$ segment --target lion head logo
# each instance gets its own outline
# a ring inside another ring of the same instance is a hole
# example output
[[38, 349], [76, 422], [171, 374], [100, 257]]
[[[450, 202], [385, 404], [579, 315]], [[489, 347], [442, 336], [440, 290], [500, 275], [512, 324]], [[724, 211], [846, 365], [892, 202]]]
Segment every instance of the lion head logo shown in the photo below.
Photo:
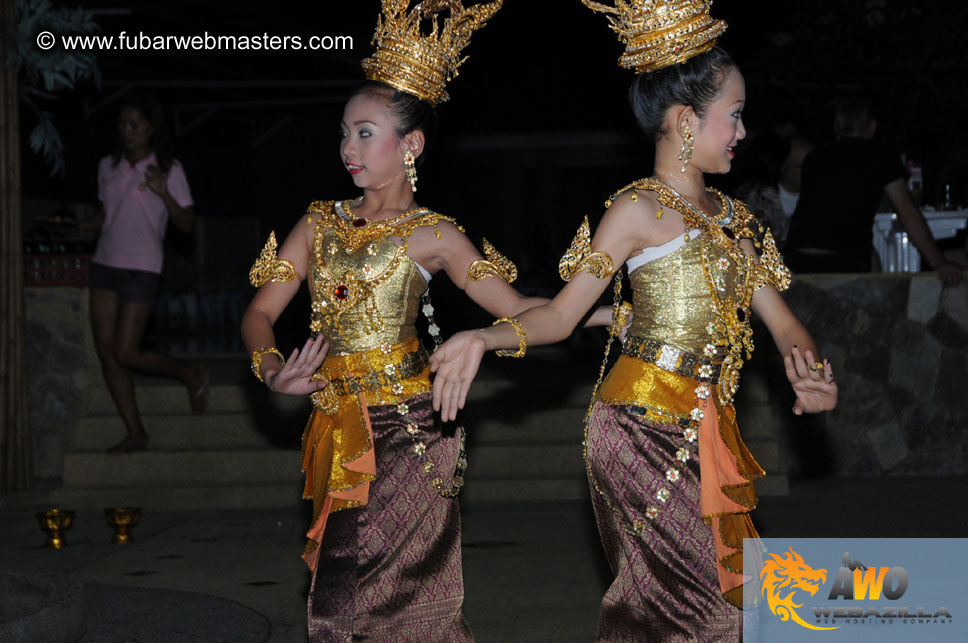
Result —
[[828, 630], [839, 629], [836, 627], [819, 627], [809, 624], [800, 617], [795, 610], [804, 604], [795, 602], [794, 597], [797, 591], [803, 590], [813, 596], [825, 582], [827, 570], [811, 568], [792, 548], [782, 556], [771, 553], [767, 554], [774, 560], [765, 561], [759, 577], [763, 580], [762, 594], [767, 600], [769, 609], [783, 621], [791, 620], [806, 628], [813, 630]]

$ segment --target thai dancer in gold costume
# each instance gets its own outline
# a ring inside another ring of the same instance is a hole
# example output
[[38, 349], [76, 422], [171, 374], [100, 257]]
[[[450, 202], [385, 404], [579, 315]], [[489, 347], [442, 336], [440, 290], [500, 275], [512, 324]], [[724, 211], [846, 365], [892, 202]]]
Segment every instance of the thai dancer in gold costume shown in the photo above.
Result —
[[744, 204], [704, 185], [704, 174], [729, 172], [735, 147], [745, 135], [742, 114], [746, 96], [743, 77], [727, 53], [714, 44], [727, 25], [710, 17], [706, 0], [617, 0], [614, 6], [583, 0], [592, 9], [610, 14], [611, 25], [627, 48], [619, 63], [637, 72], [629, 96], [641, 128], [656, 142], [654, 175], [622, 188], [606, 201], [606, 212], [592, 239], [586, 221], [559, 267], [567, 284], [551, 302], [490, 328], [460, 333], [446, 341], [430, 359], [435, 372], [434, 405], [449, 420], [462, 405], [483, 353], [563, 340], [614, 278], [617, 304], [621, 281], [615, 262], [626, 262], [633, 291], [632, 304], [615, 305], [614, 337], [631, 320], [620, 358], [604, 378], [605, 361], [586, 421], [585, 456], [599, 532], [615, 577], [601, 605], [597, 638], [603, 641], [738, 641], [742, 630], [743, 537], [757, 536], [748, 514], [757, 504], [753, 481], [765, 474], [741, 440], [732, 403], [738, 388], [740, 369], [752, 350], [751, 310], [761, 317], [784, 357], [787, 377], [797, 396], [794, 414], [832, 410], [838, 397], [830, 363], [819, 359], [814, 341], [778, 295], [791, 281], [770, 233], [761, 228]]
[[[368, 80], [348, 102], [343, 113], [340, 155], [362, 196], [354, 200], [313, 202], [279, 249], [273, 234], [249, 277], [259, 289], [241, 324], [255, 375], [275, 392], [312, 396], [314, 409], [303, 436], [304, 497], [314, 500], [313, 520], [304, 557], [314, 574], [308, 609], [311, 641], [467, 641], [473, 639], [462, 614], [463, 588], [460, 552], [460, 514], [456, 500], [465, 463], [462, 428], [448, 430], [434, 421], [428, 355], [417, 338], [415, 320], [421, 310], [429, 319], [429, 334], [440, 337], [427, 294], [431, 276], [443, 272], [474, 301], [496, 316], [512, 316], [548, 300], [523, 297], [508, 285], [517, 275], [515, 266], [484, 241], [486, 258], [481, 256], [455, 220], [416, 204], [417, 169], [435, 121], [435, 106], [449, 98], [444, 87], [462, 61], [460, 52], [501, 6], [501, 0], [464, 8], [458, 0], [425, 1], [409, 10], [410, 0], [385, 0], [375, 36], [376, 52], [362, 63]], [[272, 326], [306, 279], [312, 297], [311, 330], [315, 337], [284, 360], [276, 348]], [[590, 323], [609, 324], [610, 312], [603, 308]]]

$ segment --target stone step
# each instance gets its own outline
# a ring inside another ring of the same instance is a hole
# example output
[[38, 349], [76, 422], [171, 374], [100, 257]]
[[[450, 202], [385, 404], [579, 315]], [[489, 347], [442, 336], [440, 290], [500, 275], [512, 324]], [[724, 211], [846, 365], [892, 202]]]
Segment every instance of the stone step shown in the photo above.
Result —
[[270, 484], [299, 481], [302, 477], [299, 450], [263, 449], [259, 450], [172, 452], [148, 451], [117, 456], [99, 452], [69, 453], [65, 457], [63, 482], [65, 488], [129, 488], [157, 486], [162, 487], [183, 487], [200, 486]]
[[468, 452], [469, 469], [466, 476], [467, 480], [519, 480], [552, 479], [575, 477], [583, 477], [585, 469], [580, 443], [560, 445], [507, 445], [501, 446], [481, 445]]
[[[211, 386], [207, 410], [209, 413], [242, 412], [256, 412], [267, 406], [284, 411], [290, 411], [303, 408], [308, 409], [310, 404], [308, 399], [300, 397], [274, 394], [254, 380], [251, 384], [221, 384]], [[136, 385], [135, 389], [139, 410], [144, 417], [154, 414], [187, 413], [190, 409], [189, 398], [185, 386], [165, 380], [159, 384]], [[117, 414], [117, 410], [106, 386], [100, 382], [85, 389], [83, 411], [86, 416], [101, 416]]]
[[[580, 476], [555, 479], [512, 480], [478, 479], [469, 476], [467, 482], [460, 495], [462, 505], [467, 506], [482, 502], [547, 501], [562, 500], [587, 500], [590, 496], [590, 488], [584, 473]], [[770, 475], [755, 482], [758, 496], [789, 496], [789, 481], [785, 475]]]
[[[538, 403], [544, 407], [585, 409], [588, 405], [591, 388], [580, 387], [576, 390], [553, 390], [555, 386], [486, 378], [474, 382], [468, 394], [467, 411], [471, 411], [477, 406], [485, 408], [495, 405], [532, 409]], [[258, 411], [266, 406], [285, 411], [310, 408], [308, 398], [271, 393], [265, 386], [253, 379], [235, 383], [213, 384], [210, 389], [208, 412], [227, 412]], [[190, 407], [187, 391], [182, 384], [167, 379], [144, 377], [137, 377], [135, 389], [140, 412], [144, 415], [188, 412]], [[99, 380], [85, 388], [83, 411], [85, 415], [98, 416], [116, 414], [117, 410], [106, 386]]]
[[[309, 505], [301, 499], [303, 485], [300, 481], [286, 483], [221, 485], [215, 486], [150, 486], [119, 488], [62, 488], [49, 493], [50, 504], [80, 511], [120, 506], [136, 506], [155, 511], [241, 509], [268, 507], [297, 507]], [[503, 480], [469, 477], [460, 497], [463, 505], [472, 508], [475, 503], [492, 502], [575, 500], [589, 499], [589, 487], [584, 475], [552, 479]], [[755, 482], [759, 496], [789, 495], [789, 484], [786, 476], [771, 475]]]
[[468, 478], [467, 482], [460, 494], [462, 506], [473, 508], [474, 503], [491, 502], [581, 500], [589, 499], [589, 488], [586, 477], [582, 476], [555, 479], [501, 480]]
[[570, 408], [531, 410], [493, 407], [476, 413], [466, 419], [465, 426], [467, 430], [469, 448], [473, 449], [479, 445], [525, 445], [547, 444], [580, 445], [584, 434], [584, 409]]
[[786, 473], [781, 455], [779, 443], [774, 439], [768, 439], [766, 440], [744, 440], [746, 446], [763, 469], [771, 473]]
[[249, 509], [271, 507], [298, 507], [303, 505], [302, 494], [302, 482], [179, 487], [149, 486], [118, 488], [63, 488], [50, 492], [49, 499], [52, 505], [69, 508], [77, 511], [96, 510], [111, 507], [141, 507], [143, 512], [154, 511]]
[[[229, 450], [269, 447], [298, 447], [311, 408], [307, 407], [257, 416], [251, 413], [212, 412], [201, 415], [181, 414], [158, 414], [144, 417], [144, 422], [151, 437], [150, 450], [172, 451]], [[490, 412], [478, 413], [476, 418], [467, 418], [468, 442], [472, 448], [478, 445], [546, 444], [580, 444], [583, 437], [583, 409], [528, 409], [492, 408]], [[101, 451], [121, 439], [126, 433], [121, 419], [115, 415], [82, 417], [76, 424], [70, 443], [70, 452]]]
[[[150, 447], [152, 451], [187, 451], [230, 450], [281, 447], [298, 448], [308, 411], [304, 413], [297, 410], [291, 413], [279, 414], [274, 417], [258, 417], [254, 414], [241, 412], [207, 413], [202, 415], [180, 414], [144, 416], [143, 420], [150, 437]], [[100, 451], [119, 441], [125, 434], [124, 424], [116, 414], [82, 418], [77, 422], [70, 443], [70, 451], [75, 453]]]

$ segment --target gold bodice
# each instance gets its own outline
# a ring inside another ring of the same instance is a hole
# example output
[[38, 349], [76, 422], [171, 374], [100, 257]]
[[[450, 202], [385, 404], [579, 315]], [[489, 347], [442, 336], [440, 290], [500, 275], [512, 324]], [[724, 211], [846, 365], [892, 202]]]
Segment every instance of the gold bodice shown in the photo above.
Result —
[[[790, 272], [783, 264], [771, 234], [763, 229], [743, 203], [712, 190], [723, 208], [715, 219], [698, 210], [672, 189], [655, 179], [644, 179], [626, 187], [606, 202], [607, 207], [623, 194], [636, 201], [639, 191], [651, 191], [661, 205], [681, 212], [687, 230], [701, 229], [701, 234], [670, 253], [643, 265], [630, 274], [633, 291], [633, 319], [629, 332], [639, 346], [673, 346], [708, 364], [704, 367], [718, 380], [717, 399], [721, 404], [731, 404], [738, 388], [740, 370], [753, 349], [750, 307], [753, 293], [761, 287], [771, 286], [784, 291], [790, 284]], [[758, 261], [740, 246], [744, 238], [760, 251]]]
[[[693, 354], [702, 355], [710, 341], [709, 325], [714, 319], [713, 297], [707, 282], [704, 256], [710, 267], [716, 288], [723, 294], [735, 295], [739, 276], [735, 263], [730, 261], [725, 251], [714, 243], [708, 234], [704, 234], [666, 255], [636, 268], [629, 276], [633, 292], [633, 316], [629, 333], [640, 338], [678, 347]], [[710, 357], [714, 363], [721, 363], [724, 355], [718, 352]]]
[[343, 355], [398, 344], [416, 336], [415, 321], [419, 312], [421, 297], [429, 285], [417, 265], [407, 254], [407, 239], [417, 227], [435, 225], [447, 217], [425, 210], [416, 211], [388, 222], [371, 222], [353, 217], [346, 203], [316, 202], [310, 206], [311, 223], [315, 222], [313, 248], [308, 279], [312, 302], [310, 330], [323, 333], [330, 343], [330, 355]]

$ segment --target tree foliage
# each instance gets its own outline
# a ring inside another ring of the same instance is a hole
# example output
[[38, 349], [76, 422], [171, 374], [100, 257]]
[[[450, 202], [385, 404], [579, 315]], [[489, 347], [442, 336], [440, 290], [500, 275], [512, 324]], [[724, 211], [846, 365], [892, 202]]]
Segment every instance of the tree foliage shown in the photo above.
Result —
[[[49, 0], [18, 0], [16, 14], [12, 22], [3, 24], [0, 33], [4, 44], [5, 65], [17, 68], [21, 100], [34, 116], [36, 123], [28, 139], [30, 149], [42, 156], [51, 168], [51, 175], [63, 176], [65, 172], [63, 143], [51, 113], [45, 108], [58, 99], [58, 92], [73, 89], [79, 84], [89, 79], [100, 85], [100, 75], [94, 55], [84, 50], [66, 50], [59, 41], [61, 36], [92, 35], [99, 31], [90, 13], [82, 9], [53, 8]], [[38, 45], [38, 37], [44, 31], [54, 35], [57, 44], [46, 51]]]

